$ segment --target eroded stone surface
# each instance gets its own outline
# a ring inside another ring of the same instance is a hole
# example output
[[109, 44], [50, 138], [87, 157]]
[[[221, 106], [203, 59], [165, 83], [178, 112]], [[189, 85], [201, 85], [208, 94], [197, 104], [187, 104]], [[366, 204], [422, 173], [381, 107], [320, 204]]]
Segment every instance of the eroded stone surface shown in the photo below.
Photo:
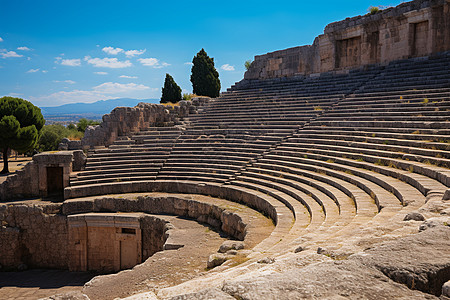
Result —
[[230, 250], [239, 250], [244, 249], [244, 243], [240, 241], [237, 241], [230, 240], [226, 241], [220, 246], [219, 251], [221, 253], [225, 253]]
[[419, 234], [407, 237], [367, 250], [362, 254], [354, 255], [353, 259], [358, 260], [368, 266], [372, 266], [378, 269], [395, 281], [405, 284], [410, 288], [419, 290], [437, 295], [441, 294], [441, 287], [450, 277], [450, 227], [440, 226], [438, 227], [429, 229]]

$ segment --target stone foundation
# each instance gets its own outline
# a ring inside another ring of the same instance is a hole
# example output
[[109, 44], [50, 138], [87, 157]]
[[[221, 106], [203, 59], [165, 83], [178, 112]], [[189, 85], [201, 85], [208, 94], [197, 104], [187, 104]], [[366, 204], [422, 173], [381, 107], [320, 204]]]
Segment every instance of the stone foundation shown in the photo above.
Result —
[[13, 269], [23, 264], [33, 268], [50, 268], [63, 269], [67, 268], [67, 242], [68, 234], [66, 217], [58, 214], [60, 205], [33, 206], [25, 205], [4, 205], [0, 205], [0, 249], [2, 249], [2, 255], [0, 255], [0, 264], [3, 270]]
[[329, 24], [325, 29], [323, 34], [317, 37], [312, 45], [291, 48], [256, 56], [248, 71], [244, 74], [244, 79], [265, 79], [295, 76], [304, 76], [316, 73], [353, 69], [372, 64], [384, 64], [396, 60], [429, 55], [450, 50], [450, 2], [446, 0], [417, 0], [405, 3], [396, 7], [383, 10], [375, 14], [348, 18], [342, 21]]
[[144, 261], [158, 251], [176, 249], [183, 247], [173, 235], [177, 231], [161, 217], [148, 215], [152, 214], [168, 214], [186, 217], [208, 224], [233, 238], [241, 240], [245, 238], [247, 225], [243, 222], [240, 216], [223, 208], [209, 204], [177, 197], [161, 197], [155, 198], [146, 196], [132, 199], [104, 197], [90, 200], [72, 200], [64, 203], [32, 205], [20, 204], [0, 204], [0, 248], [4, 250], [0, 258], [0, 270], [16, 269], [23, 264], [31, 268], [44, 268], [67, 269], [74, 271], [96, 271], [104, 273], [130, 268]]

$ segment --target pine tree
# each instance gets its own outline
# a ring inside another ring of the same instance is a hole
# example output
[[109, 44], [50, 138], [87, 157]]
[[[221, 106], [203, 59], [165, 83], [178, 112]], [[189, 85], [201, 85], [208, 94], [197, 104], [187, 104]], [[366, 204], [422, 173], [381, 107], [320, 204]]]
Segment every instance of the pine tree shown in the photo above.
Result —
[[219, 78], [219, 74], [214, 66], [214, 59], [209, 57], [203, 47], [192, 60], [193, 65], [191, 71], [192, 72], [190, 80], [191, 80], [193, 87], [193, 93], [198, 95], [205, 96], [213, 97], [214, 98], [219, 96], [221, 86]]
[[178, 102], [182, 100], [181, 89], [176, 83], [171, 75], [167, 74], [166, 75], [164, 85], [162, 89], [162, 95], [160, 103], [165, 103], [170, 102], [174, 103]]
[[17, 151], [24, 152], [34, 148], [39, 138], [39, 134], [45, 122], [40, 109], [32, 104], [31, 102], [18, 98], [8, 97], [2, 97], [0, 100], [0, 149], [2, 149], [3, 155], [4, 168], [0, 173], [4, 174], [9, 172], [8, 163], [8, 153], [11, 148]]

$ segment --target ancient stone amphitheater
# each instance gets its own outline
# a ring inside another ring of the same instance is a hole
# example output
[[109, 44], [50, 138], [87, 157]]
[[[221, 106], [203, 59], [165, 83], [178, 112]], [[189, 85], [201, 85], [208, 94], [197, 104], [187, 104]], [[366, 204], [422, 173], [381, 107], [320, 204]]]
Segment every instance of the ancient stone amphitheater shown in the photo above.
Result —
[[[22, 178], [41, 178], [35, 189], [40, 196], [56, 188], [49, 183], [54, 168], [59, 168], [65, 201], [60, 203], [14, 202], [0, 206], [2, 265], [11, 267], [24, 262], [31, 266], [111, 272], [135, 266], [132, 270], [96, 277], [80, 292], [65, 296], [74, 298], [111, 299], [137, 294], [134, 299], [434, 299], [448, 299], [450, 292], [450, 54], [450, 6], [449, 1], [412, 1], [373, 16], [358, 17], [329, 25], [312, 46], [292, 48], [256, 57], [245, 78], [216, 99], [200, 98], [176, 108], [142, 104], [135, 108], [119, 108], [106, 116], [101, 127], [89, 129], [83, 145], [89, 147], [86, 164], [73, 172], [72, 152], [38, 156], [33, 163], [3, 185], [3, 200], [7, 199], [6, 193], [16, 194]], [[189, 224], [198, 221], [226, 234], [229, 239], [244, 242], [227, 242], [217, 237], [211, 251], [198, 240], [189, 239], [186, 229], [180, 230], [170, 215], [186, 217]], [[190, 261], [195, 252], [199, 256], [195, 263]]]

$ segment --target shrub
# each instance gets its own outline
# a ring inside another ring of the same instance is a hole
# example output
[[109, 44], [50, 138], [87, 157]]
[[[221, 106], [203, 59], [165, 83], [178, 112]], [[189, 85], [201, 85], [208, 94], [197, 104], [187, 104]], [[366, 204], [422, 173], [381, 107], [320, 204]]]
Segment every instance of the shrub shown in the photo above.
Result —
[[247, 71], [248, 69], [249, 71], [250, 66], [251, 68], [252, 61], [250, 60], [246, 60], [248, 61], [245, 61], [244, 65]]
[[83, 133], [84, 133], [87, 127], [90, 126], [99, 125], [100, 123], [100, 122], [84, 118], [80, 118], [77, 124], [77, 130]]
[[169, 102], [176, 103], [182, 100], [181, 92], [181, 88], [177, 85], [172, 76], [166, 73], [165, 82], [164, 81], [164, 86], [162, 89], [162, 95], [160, 103], [167, 103]]
[[206, 96], [215, 98], [219, 96], [221, 86], [219, 78], [219, 74], [214, 66], [214, 59], [209, 57], [204, 49], [201, 49], [193, 59], [193, 65], [191, 71], [191, 75], [190, 79], [192, 83], [193, 87], [193, 93], [194, 93], [200, 96]]
[[183, 93], [182, 98], [182, 100], [186, 100], [187, 101], [191, 100], [194, 96], [193, 94], [187, 93]]
[[380, 10], [380, 8], [376, 6], [370, 6], [368, 9], [370, 15], [372, 15], [378, 13]]

